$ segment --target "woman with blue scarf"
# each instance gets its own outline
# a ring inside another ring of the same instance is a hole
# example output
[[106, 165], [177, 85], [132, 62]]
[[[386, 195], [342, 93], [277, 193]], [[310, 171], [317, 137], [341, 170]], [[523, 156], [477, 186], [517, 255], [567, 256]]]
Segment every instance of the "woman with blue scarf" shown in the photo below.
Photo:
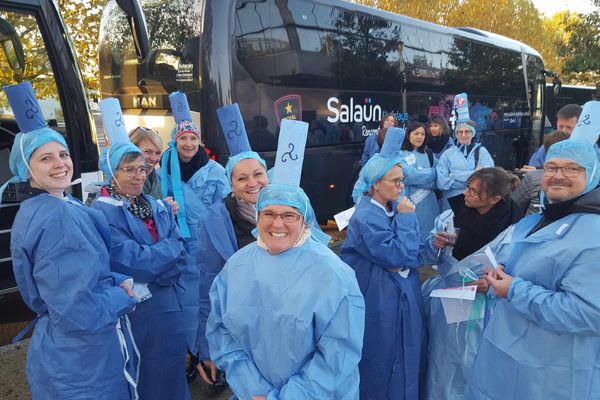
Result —
[[174, 92], [169, 97], [175, 122], [169, 147], [163, 154], [161, 161], [161, 184], [163, 196], [173, 197], [179, 206], [177, 221], [183, 236], [188, 239], [190, 250], [186, 267], [180, 278], [177, 289], [183, 311], [188, 349], [193, 354], [197, 353], [196, 343], [198, 324], [200, 278], [196, 258], [198, 254], [198, 243], [197, 236], [199, 219], [211, 205], [221, 201], [232, 191], [224, 167], [209, 158], [200, 142], [200, 133], [192, 118], [186, 95], [180, 92]]

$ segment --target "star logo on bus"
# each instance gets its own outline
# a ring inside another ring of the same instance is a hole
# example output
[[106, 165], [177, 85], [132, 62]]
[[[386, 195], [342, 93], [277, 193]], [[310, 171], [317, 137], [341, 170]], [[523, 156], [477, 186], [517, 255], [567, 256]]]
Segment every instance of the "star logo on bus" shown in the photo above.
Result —
[[294, 94], [290, 94], [282, 97], [274, 101], [274, 106], [275, 116], [277, 120], [277, 123], [280, 127], [280, 123], [282, 119], [289, 119], [301, 121], [302, 119], [302, 100], [300, 95]]

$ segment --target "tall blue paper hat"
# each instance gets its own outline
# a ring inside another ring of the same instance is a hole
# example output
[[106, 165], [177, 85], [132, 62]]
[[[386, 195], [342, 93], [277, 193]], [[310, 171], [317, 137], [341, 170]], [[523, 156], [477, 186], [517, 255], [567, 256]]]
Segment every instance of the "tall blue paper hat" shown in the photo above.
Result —
[[99, 165], [105, 177], [106, 183], [110, 183], [112, 180], [123, 156], [128, 153], [141, 153], [138, 147], [132, 144], [128, 135], [125, 125], [121, 108], [118, 99], [114, 98], [107, 98], [100, 101], [100, 107], [104, 130], [108, 139], [109, 146], [103, 150], [99, 161]]
[[284, 119], [281, 123], [280, 135], [278, 141], [277, 153], [274, 168], [273, 179], [273, 183], [285, 184], [299, 186], [304, 157], [304, 153], [308, 132], [309, 124], [305, 122], [296, 120]]
[[576, 125], [570, 137], [572, 140], [576, 140], [588, 143], [592, 145], [596, 144], [600, 135], [600, 101], [590, 101], [585, 103]]
[[171, 107], [172, 113], [176, 123], [183, 121], [192, 121], [192, 117], [187, 98], [186, 94], [178, 91], [169, 94], [169, 100]]
[[228, 106], [224, 106], [217, 109], [217, 115], [230, 151], [230, 155], [226, 167], [227, 177], [231, 180], [233, 170], [237, 164], [242, 160], [251, 158], [256, 160], [263, 165], [266, 171], [266, 163], [257, 153], [252, 151], [250, 146], [245, 128], [238, 104], [236, 103]]
[[46, 124], [41, 109], [30, 82], [26, 81], [21, 83], [4, 87], [7, 98], [21, 132], [25, 133], [46, 127]]
[[0, 188], [0, 194], [9, 182], [25, 182], [28, 180], [29, 162], [31, 156], [35, 150], [44, 145], [54, 141], [60, 143], [64, 148], [68, 149], [65, 139], [61, 134], [46, 126], [42, 112], [30, 82], [24, 82], [14, 85], [4, 86], [4, 90], [18, 125], [21, 132], [16, 136], [14, 142], [9, 159], [9, 166], [12, 173], [13, 177]]
[[122, 111], [118, 99], [114, 98], [107, 98], [101, 100], [99, 104], [104, 129], [110, 145], [125, 142], [130, 142], [123, 117]]
[[234, 156], [239, 153], [250, 151], [251, 149], [243, 120], [237, 103], [228, 106], [224, 106], [217, 109], [217, 113], [219, 121], [230, 151], [230, 156]]
[[388, 128], [379, 154], [383, 157], [391, 158], [392, 157], [398, 157], [400, 156], [402, 144], [404, 140], [406, 133], [405, 129], [396, 127]]
[[454, 107], [456, 111], [456, 121], [457, 125], [465, 122], [470, 121], [468, 98], [466, 93], [462, 93], [455, 96], [454, 101]]

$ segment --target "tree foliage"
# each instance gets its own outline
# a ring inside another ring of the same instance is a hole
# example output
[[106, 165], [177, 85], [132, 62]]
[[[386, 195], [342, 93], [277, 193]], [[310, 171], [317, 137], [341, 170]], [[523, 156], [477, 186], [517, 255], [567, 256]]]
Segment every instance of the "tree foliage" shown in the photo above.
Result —
[[98, 76], [98, 38], [101, 14], [105, 0], [56, 0], [68, 30], [77, 55], [85, 86], [90, 92], [98, 92], [99, 87]]

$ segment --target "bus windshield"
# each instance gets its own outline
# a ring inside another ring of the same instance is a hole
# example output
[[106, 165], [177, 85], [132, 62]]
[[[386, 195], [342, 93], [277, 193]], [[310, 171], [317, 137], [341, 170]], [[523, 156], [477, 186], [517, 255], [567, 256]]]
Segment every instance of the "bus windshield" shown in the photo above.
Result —
[[[123, 97], [121, 104], [123, 108], [135, 108], [142, 106], [134, 95], [150, 93], [166, 95], [185, 86], [187, 94], [201, 88], [199, 56], [201, 43], [201, 36], [202, 2], [198, 0], [143, 0], [142, 5], [148, 27], [148, 36], [151, 49], [145, 62], [138, 64], [125, 13], [120, 9], [115, 1], [111, 0], [106, 4], [101, 23], [99, 55], [101, 66], [101, 89], [103, 96], [119, 95], [132, 95]], [[169, 105], [166, 96], [158, 96], [143, 104], [144, 108], [161, 108]]]

